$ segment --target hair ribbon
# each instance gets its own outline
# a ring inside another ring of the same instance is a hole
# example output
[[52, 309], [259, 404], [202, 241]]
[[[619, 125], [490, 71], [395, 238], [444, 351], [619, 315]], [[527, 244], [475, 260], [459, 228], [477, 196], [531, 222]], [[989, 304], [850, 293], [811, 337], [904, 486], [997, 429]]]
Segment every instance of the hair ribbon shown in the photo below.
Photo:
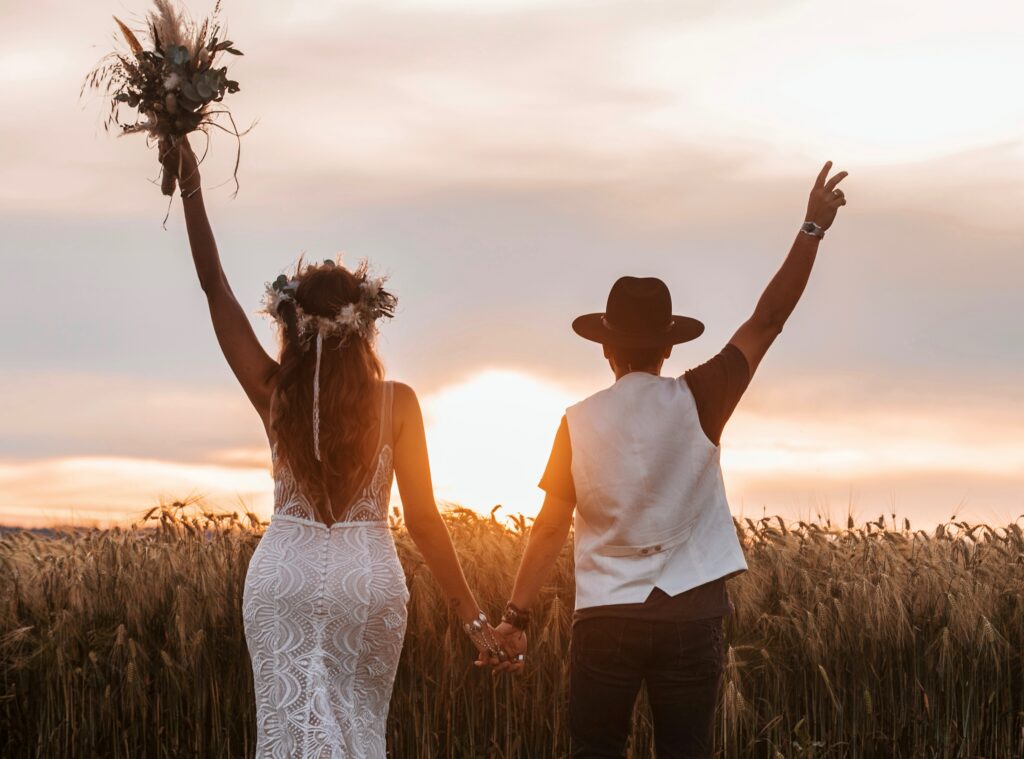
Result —
[[319, 406], [320, 384], [319, 380], [321, 363], [323, 339], [323, 334], [322, 330], [318, 330], [316, 338], [316, 357], [313, 392], [313, 417], [312, 421], [313, 433], [314, 454], [317, 461], [321, 460], [319, 440], [320, 414]]

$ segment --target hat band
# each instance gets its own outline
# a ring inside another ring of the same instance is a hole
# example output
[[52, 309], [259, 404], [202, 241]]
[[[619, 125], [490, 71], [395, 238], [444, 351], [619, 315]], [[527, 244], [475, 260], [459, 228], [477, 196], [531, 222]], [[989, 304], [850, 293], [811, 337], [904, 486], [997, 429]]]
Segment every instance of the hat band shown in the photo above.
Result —
[[611, 332], [631, 336], [639, 336], [651, 334], [667, 334], [671, 331], [675, 323], [674, 319], [670, 319], [667, 325], [662, 328], [657, 328], [645, 329], [636, 331], [623, 329], [614, 325], [608, 320], [606, 314], [601, 317], [601, 324]]

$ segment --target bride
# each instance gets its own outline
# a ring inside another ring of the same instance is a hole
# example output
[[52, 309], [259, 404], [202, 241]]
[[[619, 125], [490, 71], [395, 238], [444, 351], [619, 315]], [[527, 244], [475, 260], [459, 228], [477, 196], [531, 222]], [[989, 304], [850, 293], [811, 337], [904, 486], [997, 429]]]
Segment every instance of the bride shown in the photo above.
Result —
[[387, 520], [393, 477], [397, 477], [406, 527], [483, 660], [502, 656], [501, 647], [467, 584], [448, 533], [434, 502], [422, 417], [415, 392], [407, 385], [387, 381], [374, 347], [377, 320], [392, 316], [396, 299], [362, 266], [352, 271], [327, 260], [321, 265], [298, 263], [294, 277], [280, 276], [268, 288], [264, 308], [279, 326], [280, 356], [276, 362], [264, 351], [225, 277], [203, 202], [196, 159], [186, 140], [162, 158], [180, 176], [185, 219], [196, 271], [207, 298], [217, 340], [235, 376], [264, 423], [271, 451], [275, 489], [273, 518], [251, 559], [246, 578], [242, 611], [255, 684], [258, 757], [384, 758], [387, 710], [405, 633], [408, 593]]

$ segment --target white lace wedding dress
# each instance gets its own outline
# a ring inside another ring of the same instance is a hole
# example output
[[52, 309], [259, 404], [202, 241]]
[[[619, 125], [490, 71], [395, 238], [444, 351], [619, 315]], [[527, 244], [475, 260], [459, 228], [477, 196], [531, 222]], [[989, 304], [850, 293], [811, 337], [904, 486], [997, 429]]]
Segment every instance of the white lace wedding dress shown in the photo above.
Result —
[[376, 469], [339, 521], [329, 527], [319, 521], [284, 462], [274, 459], [275, 503], [272, 519], [252, 557], [246, 577], [243, 600], [244, 627], [253, 669], [257, 712], [257, 758], [378, 759], [385, 758], [385, 728], [389, 703], [405, 632], [408, 592], [387, 520], [393, 473], [391, 429], [392, 385], [384, 383]]

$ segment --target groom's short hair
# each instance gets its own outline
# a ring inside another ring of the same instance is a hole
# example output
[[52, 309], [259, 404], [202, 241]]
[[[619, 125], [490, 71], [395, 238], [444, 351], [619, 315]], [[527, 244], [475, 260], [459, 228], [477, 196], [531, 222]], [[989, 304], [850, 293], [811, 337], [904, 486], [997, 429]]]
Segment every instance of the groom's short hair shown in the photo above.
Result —
[[618, 366], [626, 366], [636, 369], [644, 369], [656, 367], [663, 358], [665, 351], [665, 347], [652, 347], [616, 346], [606, 345], [607, 354]]

